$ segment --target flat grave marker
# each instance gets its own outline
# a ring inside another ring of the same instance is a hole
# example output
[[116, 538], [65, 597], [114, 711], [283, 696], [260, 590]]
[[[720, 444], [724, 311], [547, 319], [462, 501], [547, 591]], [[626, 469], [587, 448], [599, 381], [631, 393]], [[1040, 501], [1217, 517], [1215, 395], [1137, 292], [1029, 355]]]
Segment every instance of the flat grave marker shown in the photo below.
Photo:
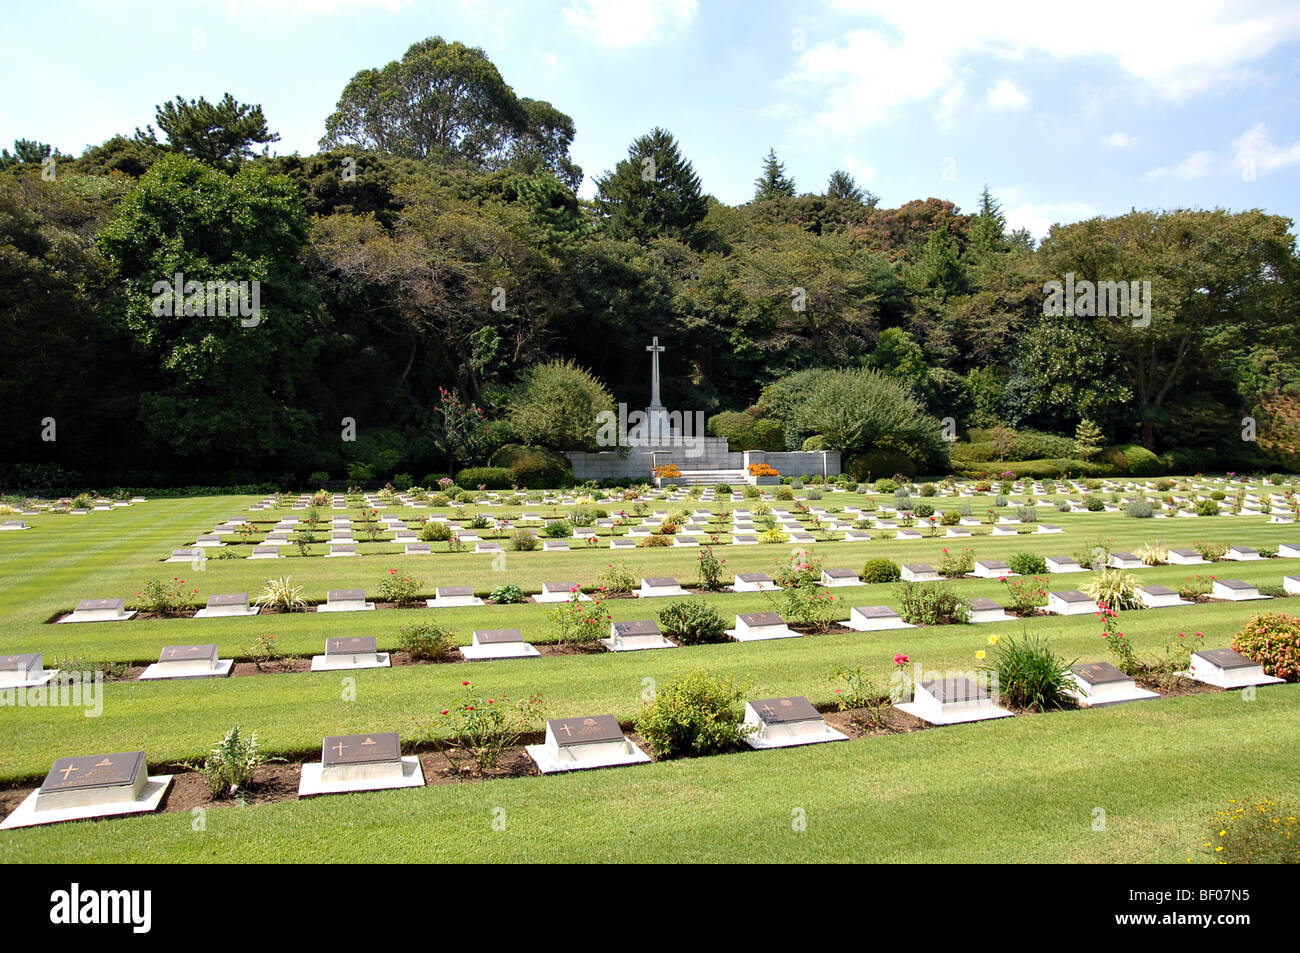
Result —
[[249, 616], [257, 615], [259, 611], [259, 606], [249, 604], [248, 596], [245, 592], [234, 594], [216, 594], [209, 597], [204, 608], [196, 612], [195, 618], [211, 618]]
[[483, 600], [475, 596], [472, 586], [441, 586], [435, 588], [435, 598], [425, 600], [429, 608], [447, 608], [480, 606], [484, 605]]
[[390, 653], [378, 651], [376, 637], [350, 636], [327, 638], [323, 655], [313, 656], [311, 662], [311, 671], [332, 671], [391, 667]]
[[396, 732], [324, 737], [320, 763], [303, 764], [300, 778], [299, 797], [423, 786], [425, 779], [417, 756], [403, 757], [400, 752], [400, 739]]
[[747, 744], [759, 750], [847, 740], [848, 736], [829, 726], [806, 696], [755, 699], [746, 703], [743, 725], [753, 729], [744, 739]]
[[895, 610], [887, 606], [852, 607], [849, 620], [843, 623], [846, 627], [863, 632], [915, 627], [904, 621]]
[[544, 744], [526, 746], [526, 750], [542, 773], [549, 773], [643, 763], [647, 763], [652, 759], [624, 735], [613, 715], [592, 716], [550, 719], [547, 724]]
[[0, 829], [11, 829], [73, 820], [156, 811], [172, 779], [171, 775], [148, 777], [145, 751], [58, 758], [39, 788], [27, 797], [0, 825]]
[[611, 623], [610, 636], [600, 641], [612, 651], [618, 652], [674, 648], [678, 646], [664, 636], [656, 623], [651, 620], [632, 620]]
[[533, 645], [524, 641], [520, 630], [513, 628], [504, 629], [474, 630], [471, 645], [460, 647], [460, 652], [465, 659], [472, 661], [492, 659], [521, 658], [533, 658], [540, 657], [540, 653]]
[[759, 612], [758, 613], [738, 614], [734, 628], [727, 630], [727, 634], [739, 642], [760, 641], [801, 637], [801, 633], [791, 630], [777, 612]]
[[340, 589], [327, 591], [327, 600], [325, 604], [317, 606], [317, 612], [373, 611], [375, 608], [374, 603], [366, 602], [364, 589]]
[[1133, 679], [1108, 662], [1079, 663], [1071, 667], [1071, 675], [1076, 687], [1066, 692], [1082, 707], [1100, 707], [1160, 697], [1158, 693], [1139, 688]]
[[222, 660], [218, 658], [218, 646], [214, 644], [165, 646], [160, 653], [158, 662], [152, 664], [139, 676], [139, 680], [185, 679], [223, 677], [229, 676], [233, 668], [233, 659]]
[[1281, 683], [1283, 679], [1265, 674], [1262, 665], [1230, 648], [1196, 651], [1192, 656], [1189, 674], [1193, 679], [1225, 689]]
[[997, 706], [982, 686], [963, 676], [946, 675], [923, 680], [916, 686], [913, 701], [896, 705], [898, 709], [936, 725], [947, 725], [999, 718], [1012, 717], [1013, 713]]
[[93, 599], [80, 601], [75, 610], [67, 616], [59, 620], [60, 623], [79, 623], [112, 622], [129, 620], [136, 614], [135, 610], [127, 611], [124, 607], [124, 599]]
[[57, 669], [43, 670], [43, 658], [41, 653], [27, 653], [0, 656], [0, 690], [6, 689], [38, 687], [47, 683], [57, 675]]

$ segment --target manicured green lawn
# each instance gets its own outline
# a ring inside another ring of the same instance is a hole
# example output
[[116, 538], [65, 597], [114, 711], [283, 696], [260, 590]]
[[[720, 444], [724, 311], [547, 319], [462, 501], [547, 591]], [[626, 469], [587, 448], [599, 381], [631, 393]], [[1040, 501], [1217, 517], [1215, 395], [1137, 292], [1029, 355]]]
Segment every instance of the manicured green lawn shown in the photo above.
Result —
[[[210, 812], [207, 834], [190, 833], [188, 814], [155, 817], [82, 825], [0, 834], [2, 859], [348, 860], [553, 859], [1180, 861], [1225, 798], [1295, 786], [1296, 687], [1261, 690], [1253, 704], [1233, 693], [999, 722], [804, 749], [655, 765], [562, 778], [529, 778]], [[989, 634], [1033, 631], [1069, 659], [1105, 659], [1097, 619], [1089, 616], [827, 636], [785, 641], [326, 674], [272, 674], [216, 680], [108, 684], [99, 718], [71, 708], [0, 708], [0, 784], [38, 781], [58, 756], [144, 747], [154, 768], [200, 757], [234, 722], [256, 731], [269, 753], [307, 757], [328, 733], [395, 730], [408, 740], [460, 691], [463, 678], [501, 698], [542, 693], [550, 716], [611, 712], [627, 723], [637, 716], [645, 687], [697, 666], [751, 682], [753, 697], [798, 693], [829, 703], [833, 667], [864, 665], [885, 682], [900, 651], [929, 670], [972, 670]], [[687, 586], [697, 578], [695, 549], [507, 553], [504, 569], [493, 569], [491, 556], [468, 553], [422, 557], [290, 558], [272, 562], [208, 559], [201, 572], [160, 560], [226, 518], [244, 515], [252, 497], [152, 501], [113, 512], [25, 517], [34, 530], [0, 535], [0, 650], [93, 661], [148, 661], [167, 643], [217, 642], [223, 657], [245, 657], [252, 637], [268, 632], [293, 655], [318, 653], [329, 635], [375, 635], [383, 649], [394, 647], [400, 625], [437, 618], [467, 644], [474, 628], [518, 627], [534, 643], [553, 640], [545, 605], [169, 620], [54, 626], [44, 621], [86, 597], [133, 597], [147, 578], [178, 575], [206, 596], [241, 591], [256, 595], [267, 576], [289, 574], [317, 600], [330, 588], [375, 587], [391, 566], [412, 570], [425, 585], [472, 584], [481, 594], [509, 581], [534, 592], [543, 581], [575, 581], [590, 588], [610, 562], [623, 562], [639, 575], [671, 575]], [[827, 566], [859, 569], [870, 556], [936, 563], [944, 546], [1004, 560], [1016, 551], [1070, 555], [1099, 537], [1126, 551], [1151, 541], [1184, 548], [1201, 539], [1262, 548], [1300, 539], [1300, 531], [1259, 517], [1137, 520], [1118, 514], [1044, 513], [1039, 518], [1064, 527], [1064, 535], [819, 543], [811, 549]], [[1155, 651], [1180, 632], [1203, 631], [1209, 647], [1224, 646], [1256, 611], [1300, 611], [1300, 602], [1279, 600], [1127, 612], [1122, 626], [1139, 651]], [[1135, 570], [1138, 580], [1172, 586], [1197, 573], [1273, 585], [1300, 571], [1300, 559]], [[793, 546], [719, 547], [728, 572], [773, 571]], [[854, 605], [897, 604], [891, 585], [837, 590], [838, 618]], [[725, 616], [773, 608], [761, 594], [719, 593], [705, 597]], [[652, 618], [669, 600], [612, 600], [614, 619]], [[1007, 601], [996, 579], [956, 581], [961, 594]], [[1076, 588], [1089, 577], [1051, 576], [1051, 589]], [[807, 833], [790, 831], [790, 811], [807, 810]], [[1091, 810], [1107, 810], [1109, 832], [1092, 832]], [[507, 832], [490, 829], [493, 806], [506, 807]], [[862, 497], [827, 494], [822, 506], [858, 502]]]
[[[549, 777], [534, 777], [208, 810], [200, 832], [190, 812], [54, 826], [0, 834], [0, 858], [33, 862], [543, 862], [857, 862], [1185, 863], [1209, 831], [1216, 810], [1258, 791], [1296, 792], [1294, 753], [1300, 743], [1300, 686], [1261, 689], [1252, 703], [1235, 693], [1196, 696], [1096, 710], [1027, 717], [782, 751], [760, 752]], [[807, 826], [794, 830], [800, 811]]]

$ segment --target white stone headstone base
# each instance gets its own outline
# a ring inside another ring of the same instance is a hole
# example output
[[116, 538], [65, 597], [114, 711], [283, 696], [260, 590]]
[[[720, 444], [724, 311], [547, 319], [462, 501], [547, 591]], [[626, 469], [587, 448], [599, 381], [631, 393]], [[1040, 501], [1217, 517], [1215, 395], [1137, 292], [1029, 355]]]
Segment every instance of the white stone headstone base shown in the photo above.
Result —
[[18, 681], [12, 681], [7, 678], [11, 676], [18, 676], [16, 672], [0, 673], [0, 691], [7, 689], [23, 689], [43, 686], [51, 681], [58, 673], [58, 669], [44, 670], [32, 679], [25, 679]]
[[154, 663], [147, 667], [137, 680], [160, 680], [228, 677], [231, 673], [234, 662], [230, 659], [222, 660], [218, 659], [215, 667], [207, 671], [197, 671], [185, 668], [183, 663]]
[[1096, 708], [1136, 701], [1155, 699], [1160, 697], [1159, 693], [1140, 688], [1132, 681], [1111, 683], [1098, 686], [1090, 686], [1078, 676], [1072, 676], [1077, 686], [1077, 690], [1067, 690], [1065, 694], [1075, 699], [1080, 706], [1086, 708]]
[[620, 652], [674, 648], [678, 645], [660, 634], [651, 636], [632, 636], [617, 640], [612, 637], [602, 638], [600, 642], [613, 652]]
[[445, 608], [484, 606], [485, 602], [480, 598], [472, 596], [470, 597], [453, 597], [442, 599], [434, 598], [425, 600], [428, 608]]
[[1009, 717], [1013, 717], [1013, 713], [993, 705], [955, 706], [914, 701], [895, 705], [898, 710], [905, 712], [937, 726], [943, 726]]
[[540, 653], [536, 647], [526, 642], [515, 642], [513, 643], [490, 643], [483, 645], [466, 645], [458, 647], [462, 655], [467, 661], [520, 658], [535, 658], [540, 657]]
[[1247, 668], [1224, 670], [1207, 663], [1202, 666], [1197, 664], [1200, 660], [1194, 657], [1192, 669], [1180, 674], [1198, 681], [1226, 690], [1282, 683], [1285, 679], [1269, 676], [1263, 672], [1262, 666], [1254, 666]]
[[[574, 594], [569, 592], [541, 592], [531, 598], [536, 603], [561, 603], [570, 601]], [[578, 601], [582, 602], [591, 601], [591, 597], [583, 593], [577, 593]]]
[[[648, 763], [652, 759], [624, 735], [623, 745], [598, 745], [580, 746], [574, 749], [555, 747], [544, 744], [526, 746], [526, 751], [543, 774], [558, 773], [580, 770]], [[579, 758], [572, 757], [568, 752], [575, 750], [580, 751], [585, 747], [596, 749]]]
[[125, 611], [121, 613], [110, 613], [106, 610], [74, 611], [65, 618], [59, 620], [59, 623], [83, 623], [127, 621], [136, 615], [136, 610]]
[[321, 795], [415, 787], [424, 787], [425, 780], [418, 756], [401, 757], [402, 774], [398, 776], [324, 780], [322, 763], [303, 764], [298, 794], [299, 798]]
[[330, 604], [326, 603], [317, 606], [316, 612], [341, 612], [364, 611], [374, 611], [376, 605], [368, 603], [342, 603], [331, 606]]
[[223, 618], [253, 616], [258, 614], [260, 610], [255, 604], [241, 607], [220, 607], [213, 609], [206, 607], [197, 611], [194, 618]]
[[361, 656], [357, 657], [349, 656], [341, 656], [335, 657], [320, 655], [312, 657], [310, 670], [314, 672], [383, 668], [391, 667], [390, 653], [380, 652], [371, 657]]
[[0, 829], [11, 829], [71, 821], [138, 813], [156, 812], [174, 776], [161, 776], [149, 776], [139, 799], [37, 811], [36, 806], [39, 790], [32, 793], [0, 824]]
[[786, 625], [779, 626], [766, 626], [750, 627], [746, 629], [736, 628], [726, 630], [726, 634], [736, 641], [741, 642], [759, 641], [802, 637], [802, 633], [792, 630]]

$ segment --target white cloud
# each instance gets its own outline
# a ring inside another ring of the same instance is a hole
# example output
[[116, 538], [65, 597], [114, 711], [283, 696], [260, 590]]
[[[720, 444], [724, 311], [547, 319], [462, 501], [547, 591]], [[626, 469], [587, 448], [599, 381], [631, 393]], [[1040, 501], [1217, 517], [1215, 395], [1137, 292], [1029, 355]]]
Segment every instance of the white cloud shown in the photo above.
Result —
[[1300, 140], [1287, 146], [1279, 146], [1274, 142], [1266, 123], [1259, 123], [1244, 133], [1232, 143], [1233, 156], [1231, 165], [1234, 169], [1241, 170], [1248, 166], [1256, 172], [1270, 172], [1300, 162]]
[[565, 21], [592, 39], [600, 46], [621, 48], [657, 42], [677, 34], [693, 20], [698, 12], [698, 0], [573, 0], [562, 10]]
[[1100, 144], [1104, 147], [1116, 149], [1123, 149], [1130, 148], [1136, 144], [1137, 139], [1121, 131], [1120, 130], [1100, 138]]
[[1021, 203], [1003, 210], [1009, 232], [1024, 227], [1036, 238], [1040, 240], [1047, 235], [1053, 224], [1067, 224], [1095, 217], [1099, 214], [1098, 210], [1088, 203], [1067, 201], [1058, 203]]
[[960, 110], [965, 100], [965, 83], [959, 80], [951, 85], [940, 99], [934, 114], [935, 123], [942, 130], [950, 130], [954, 125]]
[[[1136, 79], [1163, 98], [1183, 98], [1222, 82], [1238, 81], [1253, 74], [1248, 65], [1300, 36], [1300, 5], [1291, 0], [1188, 0], [1175, 11], [1165, 5], [1124, 0], [1093, 0], [1082, 18], [1078, 5], [1043, 3], [1039, 0], [1005, 0], [995, 16], [968, 0], [936, 0], [902, 5], [893, 0], [831, 0], [832, 8], [864, 25], [805, 51], [779, 87], [821, 104], [814, 118], [824, 129], [859, 130], [880, 121], [892, 111], [949, 91], [967, 60], [978, 56], [1020, 61], [1032, 54], [1059, 60], [1111, 61], [1120, 72]], [[937, 115], [940, 125], [953, 109], [951, 101]]]
[[1219, 162], [1212, 151], [1200, 150], [1189, 154], [1179, 165], [1162, 167], [1149, 171], [1144, 178], [1148, 180], [1155, 180], [1167, 178], [1173, 178], [1183, 180], [1202, 178], [1210, 174]]
[[851, 155], [844, 155], [841, 167], [853, 177], [857, 185], [864, 187], [876, 177], [876, 168], [858, 157]]
[[1030, 102], [1029, 97], [1012, 80], [1004, 78], [988, 91], [986, 102], [989, 107], [998, 110], [1010, 110], [1023, 108]]

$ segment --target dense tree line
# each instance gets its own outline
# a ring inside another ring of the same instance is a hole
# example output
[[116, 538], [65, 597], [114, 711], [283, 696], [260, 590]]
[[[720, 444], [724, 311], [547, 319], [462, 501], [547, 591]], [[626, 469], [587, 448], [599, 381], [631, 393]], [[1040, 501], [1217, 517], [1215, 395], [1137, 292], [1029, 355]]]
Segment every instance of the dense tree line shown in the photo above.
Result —
[[[642, 406], [649, 396], [645, 343], [656, 333], [664, 343], [664, 402], [716, 416], [715, 431], [746, 445], [899, 451], [928, 473], [948, 469], [943, 419], [980, 445], [994, 429], [1088, 436], [1087, 445], [1142, 444], [1176, 469], [1294, 467], [1300, 265], [1288, 219], [1261, 211], [1146, 210], [1055, 227], [1041, 244], [1010, 230], [987, 188], [973, 213], [934, 197], [887, 208], [842, 170], [830, 170], [823, 191], [799, 193], [774, 150], [756, 160], [755, 198], [732, 208], [709, 195], [669, 130], [652, 128], [598, 177], [594, 202], [575, 197], [583, 173], [568, 157], [575, 124], [551, 104], [516, 95], [482, 51], [432, 38], [346, 84], [315, 156], [269, 156], [275, 135], [258, 105], [177, 98], [159, 106], [153, 125], [68, 157], [27, 139], [0, 156], [0, 395], [10, 420], [0, 444], [0, 482], [180, 483], [299, 482], [311, 475], [422, 476], [486, 462], [501, 443], [591, 443], [591, 432], [555, 394], [581, 392], [583, 408], [611, 398]], [[1150, 282], [1149, 320], [1079, 308], [1045, 315], [1045, 285], [1070, 282]], [[212, 283], [258, 287], [256, 318], [210, 308]], [[1244, 418], [1258, 418], [1259, 442], [1242, 439]]]

